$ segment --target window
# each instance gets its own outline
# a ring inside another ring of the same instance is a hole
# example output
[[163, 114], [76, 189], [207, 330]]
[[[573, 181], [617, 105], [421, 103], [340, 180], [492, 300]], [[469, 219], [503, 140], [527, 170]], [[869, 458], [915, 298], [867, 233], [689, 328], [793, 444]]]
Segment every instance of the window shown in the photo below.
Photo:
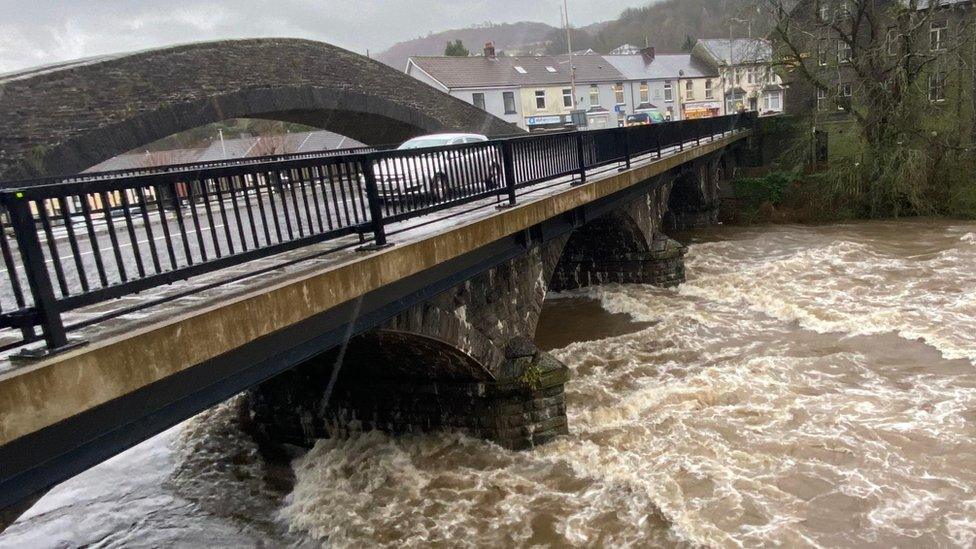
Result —
[[552, 73], [556, 73], [557, 71], [554, 67], [550, 66], [546, 66], [546, 68], [547, 72]]
[[485, 97], [484, 93], [472, 93], [472, 102], [476, 107], [480, 109], [485, 110]]
[[821, 22], [826, 22], [830, 21], [831, 17], [831, 8], [828, 0], [819, 0], [818, 7], [818, 17]]
[[545, 90], [535, 90], [535, 98], [536, 108], [543, 111], [546, 107]]
[[591, 84], [589, 92], [589, 101], [591, 106], [596, 106], [600, 104], [599, 93], [599, 87], [595, 84]]
[[705, 82], [705, 99], [713, 99], [712, 79], [707, 79]]
[[899, 47], [899, 32], [897, 27], [892, 27], [887, 30], [886, 41], [886, 47], [888, 55], [897, 55]]
[[826, 89], [818, 88], [817, 93], [817, 110], [825, 110], [827, 101], [827, 94]]
[[625, 102], [623, 84], [619, 82], [614, 85], [614, 96], [616, 104], [624, 104]]
[[693, 81], [687, 80], [685, 84], [685, 100], [694, 100], [694, 92]]
[[[851, 82], [843, 82], [838, 84], [838, 98], [848, 98], [852, 97], [852, 93], [853, 91]], [[845, 110], [847, 101], [842, 104], [842, 102], [838, 101], [837, 106], [837, 110]]]
[[851, 11], [850, 0], [840, 0], [838, 4], [837, 14], [841, 17], [847, 17], [851, 15]]
[[842, 40], [838, 40], [838, 63], [847, 63], [851, 61], [852, 55], [852, 50], [849, 44]]
[[818, 64], [821, 66], [826, 66], [828, 63], [827, 40], [821, 38], [818, 42]]
[[643, 103], [649, 102], [649, 88], [647, 83], [648, 82], [644, 81], [640, 83], [639, 92], [640, 102]]
[[515, 101], [514, 92], [507, 91], [509, 92], [503, 92], [503, 99], [505, 114], [516, 114], [516, 106]]
[[672, 84], [669, 80], [664, 83], [664, 100], [668, 102], [673, 102], [673, 93]]
[[563, 103], [564, 107], [573, 107], [573, 93], [571, 89], [567, 88], [562, 90]]
[[945, 100], [945, 94], [946, 72], [937, 72], [929, 75], [929, 99], [933, 102], [941, 102]]
[[930, 49], [933, 51], [940, 51], [946, 49], [946, 42], [948, 30], [948, 24], [946, 20], [934, 21], [930, 23], [930, 31], [929, 35], [930, 39]]
[[747, 81], [748, 84], [755, 84], [756, 82], [756, 76], [754, 67], [750, 67], [746, 69]]
[[514, 70], [520, 74], [527, 74], [527, 72], [523, 67], [519, 66], [515, 66], [514, 69]]
[[780, 96], [779, 92], [767, 92], [764, 96], [764, 111], [777, 111], [781, 109], [781, 105]]

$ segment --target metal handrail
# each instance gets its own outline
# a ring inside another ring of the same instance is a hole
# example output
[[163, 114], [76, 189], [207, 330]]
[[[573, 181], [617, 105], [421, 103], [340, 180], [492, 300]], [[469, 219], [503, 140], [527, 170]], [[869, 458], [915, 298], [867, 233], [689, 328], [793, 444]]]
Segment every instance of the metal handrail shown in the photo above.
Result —
[[387, 225], [489, 198], [515, 206], [519, 189], [570, 177], [575, 185], [585, 182], [588, 170], [617, 163], [629, 168], [632, 157], [655, 154], [754, 125], [756, 116], [745, 114], [644, 126], [511, 137], [476, 143], [410, 150], [350, 151], [343, 154], [294, 155], [210, 166], [183, 165], [146, 173], [116, 173], [25, 181], [0, 191], [0, 203], [9, 215], [9, 226], [0, 218], [0, 253], [5, 269], [0, 278], [0, 333], [21, 332], [0, 347], [0, 351], [44, 338], [47, 353], [69, 346], [62, 313], [290, 250], [354, 235], [368, 249], [387, 246]]

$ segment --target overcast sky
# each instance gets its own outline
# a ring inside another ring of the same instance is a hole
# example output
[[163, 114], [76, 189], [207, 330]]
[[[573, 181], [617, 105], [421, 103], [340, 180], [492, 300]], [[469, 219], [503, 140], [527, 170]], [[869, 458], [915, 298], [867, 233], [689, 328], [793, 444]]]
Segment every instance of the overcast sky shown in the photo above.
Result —
[[[0, 72], [108, 53], [129, 51], [185, 42], [251, 37], [298, 37], [325, 41], [362, 53], [383, 50], [396, 42], [439, 31], [490, 21], [498, 23], [528, 20], [559, 25], [561, 0], [208, 0], [196, 2], [175, 0], [0, 0]], [[568, 0], [572, 23], [577, 26], [615, 18], [625, 7], [645, 4], [646, 0]]]

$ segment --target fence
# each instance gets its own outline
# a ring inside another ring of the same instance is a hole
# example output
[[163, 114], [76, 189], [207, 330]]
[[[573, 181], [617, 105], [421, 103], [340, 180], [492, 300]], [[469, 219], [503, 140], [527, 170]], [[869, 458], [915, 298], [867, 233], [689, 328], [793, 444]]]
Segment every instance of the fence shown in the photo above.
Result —
[[145, 173], [115, 173], [40, 180], [0, 192], [0, 202], [9, 217], [0, 221], [0, 255], [5, 269], [0, 278], [0, 330], [9, 336], [0, 351], [44, 338], [48, 351], [68, 346], [67, 331], [79, 327], [63, 325], [63, 313], [285, 251], [355, 235], [351, 245], [387, 246], [387, 225], [491, 197], [514, 206], [520, 189], [569, 177], [585, 183], [588, 170], [614, 164], [628, 165], [635, 156], [657, 155], [752, 126], [755, 116], [736, 115], [645, 126], [527, 136], [430, 148], [324, 154], [155, 170]]

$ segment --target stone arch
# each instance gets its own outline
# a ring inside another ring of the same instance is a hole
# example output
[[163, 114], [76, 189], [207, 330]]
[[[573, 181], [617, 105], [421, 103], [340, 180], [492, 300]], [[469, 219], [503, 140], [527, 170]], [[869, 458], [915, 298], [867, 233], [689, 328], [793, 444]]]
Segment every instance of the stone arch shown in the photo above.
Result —
[[440, 385], [456, 384], [460, 386], [490, 379], [491, 375], [480, 362], [454, 344], [421, 334], [383, 329], [372, 331], [353, 337], [344, 345], [330, 350], [301, 365], [269, 380], [249, 392], [249, 403], [256, 430], [263, 439], [309, 446], [316, 439], [336, 434], [335, 430], [353, 420], [370, 423], [371, 428], [388, 428], [394, 419], [382, 417], [392, 391], [409, 396], [412, 392], [403, 390], [404, 383], [418, 388], [436, 379]]
[[190, 44], [39, 68], [0, 76], [0, 179], [25, 178], [78, 172], [109, 158], [174, 133], [231, 118], [264, 118], [301, 123], [339, 133], [369, 144], [394, 143], [418, 134], [449, 130], [473, 131], [493, 135], [513, 133], [519, 130], [492, 115], [383, 64], [329, 44], [299, 39], [249, 39]]
[[720, 155], [714, 155], [691, 163], [679, 171], [674, 176], [667, 203], [667, 212], [664, 217], [664, 226], [669, 229], [684, 229], [708, 226], [717, 222], [719, 199], [718, 174], [720, 163]]
[[668, 187], [664, 178], [651, 192], [623, 206], [595, 218], [572, 232], [560, 253], [549, 286], [554, 292], [607, 283], [635, 283], [671, 286], [684, 281], [683, 255], [685, 247], [660, 232], [661, 219], [667, 207]]
[[559, 291], [612, 282], [640, 282], [639, 263], [627, 259], [637, 257], [649, 250], [649, 241], [633, 216], [623, 209], [617, 209], [598, 217], [573, 231], [561, 251], [559, 260], [550, 279], [549, 289]]
[[[381, 327], [350, 339], [344, 349], [335, 349], [265, 383], [250, 392], [250, 408], [257, 430], [265, 439], [308, 445], [323, 436], [331, 436], [351, 425], [396, 433], [428, 431], [434, 429], [456, 429], [494, 441], [509, 448], [522, 448], [541, 443], [567, 431], [563, 386], [569, 375], [566, 367], [531, 343], [547, 289], [546, 283], [565, 238], [557, 238], [456, 286], [392, 318]], [[329, 391], [334, 364], [342, 364]]]

